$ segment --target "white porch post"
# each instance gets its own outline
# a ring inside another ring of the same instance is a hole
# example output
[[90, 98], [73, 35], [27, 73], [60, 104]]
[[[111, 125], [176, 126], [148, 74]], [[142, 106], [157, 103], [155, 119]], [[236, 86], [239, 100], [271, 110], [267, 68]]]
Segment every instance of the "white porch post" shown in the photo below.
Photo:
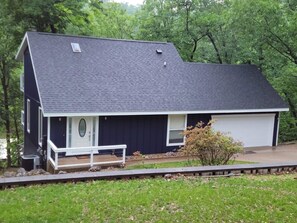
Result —
[[123, 148], [123, 164], [125, 164], [125, 160], [126, 152], [126, 148]]
[[55, 152], [55, 170], [59, 169], [58, 168], [58, 152]]
[[91, 150], [90, 157], [90, 166], [93, 167], [93, 154], [94, 150]]
[[49, 140], [51, 140], [51, 118], [49, 117], [47, 117], [47, 140], [46, 142], [47, 146], [46, 161], [46, 169], [48, 172], [49, 168], [49, 159], [51, 156], [51, 148], [49, 144], [48, 143]]
[[[47, 120], [47, 141], [50, 140], [50, 117], [48, 117]], [[49, 162], [49, 158], [51, 154], [50, 147], [48, 143], [47, 144], [47, 164]]]

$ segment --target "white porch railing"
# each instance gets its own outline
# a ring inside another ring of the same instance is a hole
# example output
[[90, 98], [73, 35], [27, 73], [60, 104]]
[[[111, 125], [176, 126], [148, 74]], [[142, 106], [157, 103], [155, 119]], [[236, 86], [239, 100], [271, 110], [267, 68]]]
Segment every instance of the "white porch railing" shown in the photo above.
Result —
[[[92, 166], [96, 165], [111, 164], [115, 164], [119, 163], [121, 164], [125, 164], [126, 152], [126, 150], [127, 146], [123, 144], [124, 145], [117, 145], [101, 146], [83, 147], [61, 148], [57, 148], [55, 144], [50, 140], [48, 140], [47, 155], [48, 160], [54, 168], [56, 171], [60, 168], [66, 168], [88, 166], [92, 167]], [[78, 150], [81, 155], [89, 155], [90, 157], [89, 162], [82, 163], [64, 164], [60, 165], [59, 162], [59, 153], [73, 152], [77, 152]], [[100, 151], [102, 151], [103, 150], [122, 150], [122, 157], [120, 160], [108, 161], [98, 162], [94, 162], [94, 153], [97, 154], [99, 150], [99, 155], [97, 156], [100, 156]], [[53, 158], [52, 156], [52, 151], [54, 154]]]

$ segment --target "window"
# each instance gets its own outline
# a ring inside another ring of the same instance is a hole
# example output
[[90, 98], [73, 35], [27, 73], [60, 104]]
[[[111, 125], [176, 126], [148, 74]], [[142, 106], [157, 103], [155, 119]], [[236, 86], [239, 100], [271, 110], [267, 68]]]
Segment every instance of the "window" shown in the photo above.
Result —
[[21, 123], [24, 128], [24, 111], [22, 109], [21, 114]]
[[83, 119], [80, 119], [79, 123], [78, 130], [80, 137], [84, 137], [86, 133], [86, 123], [85, 119], [81, 118]]
[[26, 119], [27, 117], [27, 124], [26, 122], [27, 126], [27, 132], [30, 133], [30, 99], [27, 99], [27, 112], [26, 117], [27, 115]]
[[187, 116], [185, 115], [169, 115], [168, 118], [167, 138], [167, 146], [171, 146], [182, 145], [184, 144], [184, 138], [185, 138], [182, 134], [183, 132], [186, 128], [186, 120]]
[[41, 107], [39, 107], [38, 112], [38, 141], [40, 146], [42, 146], [43, 136], [43, 116], [42, 112]]

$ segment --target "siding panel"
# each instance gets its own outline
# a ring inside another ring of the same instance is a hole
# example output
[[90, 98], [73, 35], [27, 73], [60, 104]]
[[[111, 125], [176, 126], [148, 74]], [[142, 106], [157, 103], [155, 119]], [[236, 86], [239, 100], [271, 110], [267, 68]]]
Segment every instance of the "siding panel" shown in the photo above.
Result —
[[50, 120], [50, 127], [51, 125], [50, 135], [51, 141], [59, 148], [65, 148], [66, 146], [66, 132], [67, 118], [65, 117], [52, 117]]
[[127, 144], [127, 155], [132, 155], [134, 151], [139, 151], [143, 154], [162, 153], [170, 151], [177, 147], [166, 147], [167, 116], [163, 115], [157, 116], [116, 116], [100, 117], [99, 134], [99, 145], [106, 145]]
[[[39, 97], [36, 83], [34, 75], [33, 68], [30, 56], [28, 49], [27, 49], [24, 54], [24, 148], [23, 155], [37, 154], [37, 150], [39, 146], [38, 143], [38, 109], [40, 105], [40, 101]], [[30, 99], [30, 133], [27, 132], [27, 99]], [[43, 129], [47, 128], [45, 124]]]

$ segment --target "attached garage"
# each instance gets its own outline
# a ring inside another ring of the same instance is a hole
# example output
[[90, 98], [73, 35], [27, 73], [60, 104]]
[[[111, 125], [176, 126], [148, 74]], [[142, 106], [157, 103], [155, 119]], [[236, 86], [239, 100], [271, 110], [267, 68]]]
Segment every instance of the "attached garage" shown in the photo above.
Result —
[[275, 131], [277, 131], [277, 123], [275, 123], [277, 113], [270, 113], [268, 114], [248, 114], [226, 115], [212, 115], [212, 119], [215, 120], [213, 126], [215, 130], [230, 134], [233, 138], [244, 143], [244, 147], [272, 146], [276, 144], [276, 138], [275, 140], [276, 135]]

